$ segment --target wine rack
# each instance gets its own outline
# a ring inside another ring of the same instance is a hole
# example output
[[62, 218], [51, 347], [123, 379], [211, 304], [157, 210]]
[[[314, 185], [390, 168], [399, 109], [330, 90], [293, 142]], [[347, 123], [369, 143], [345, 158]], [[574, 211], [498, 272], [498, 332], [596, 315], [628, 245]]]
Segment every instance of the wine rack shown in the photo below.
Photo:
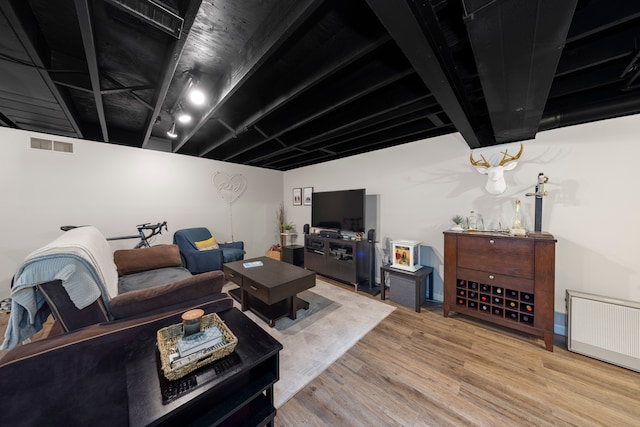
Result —
[[530, 293], [476, 282], [458, 278], [456, 288], [456, 305], [476, 310], [516, 322], [521, 322], [528, 325], [533, 325], [535, 313], [534, 295]]
[[550, 234], [541, 233], [528, 237], [515, 237], [484, 232], [464, 233], [445, 232], [444, 316], [448, 316], [450, 312], [460, 313], [542, 337], [548, 350], [553, 352], [554, 300], [555, 250], [555, 239]]

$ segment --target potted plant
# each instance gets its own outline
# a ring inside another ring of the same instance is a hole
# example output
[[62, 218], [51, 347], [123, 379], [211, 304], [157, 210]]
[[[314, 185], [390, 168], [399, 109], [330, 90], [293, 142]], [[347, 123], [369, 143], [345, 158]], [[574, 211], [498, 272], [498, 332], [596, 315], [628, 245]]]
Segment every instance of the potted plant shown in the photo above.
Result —
[[451, 229], [451, 230], [458, 231], [462, 231], [463, 229], [462, 224], [464, 220], [462, 216], [456, 214], [455, 216], [451, 218], [451, 219], [454, 224], [454, 225]]

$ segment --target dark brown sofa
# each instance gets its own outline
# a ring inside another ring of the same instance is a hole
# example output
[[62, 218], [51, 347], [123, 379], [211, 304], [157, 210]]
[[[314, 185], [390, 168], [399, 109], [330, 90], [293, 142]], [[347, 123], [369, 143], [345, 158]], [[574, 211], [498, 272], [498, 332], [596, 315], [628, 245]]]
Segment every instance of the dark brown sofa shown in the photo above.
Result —
[[0, 387], [3, 391], [1, 416], [3, 425], [24, 426], [56, 425], [73, 426], [128, 426], [128, 400], [125, 365], [127, 354], [127, 343], [140, 334], [153, 334], [160, 328], [180, 322], [180, 317], [186, 308], [202, 308], [207, 313], [224, 311], [232, 307], [232, 300], [226, 293], [220, 293], [224, 279], [220, 274], [216, 279], [216, 289], [212, 294], [190, 302], [188, 307], [165, 309], [152, 314], [139, 315], [126, 319], [95, 324], [67, 333], [16, 347], [0, 359]]

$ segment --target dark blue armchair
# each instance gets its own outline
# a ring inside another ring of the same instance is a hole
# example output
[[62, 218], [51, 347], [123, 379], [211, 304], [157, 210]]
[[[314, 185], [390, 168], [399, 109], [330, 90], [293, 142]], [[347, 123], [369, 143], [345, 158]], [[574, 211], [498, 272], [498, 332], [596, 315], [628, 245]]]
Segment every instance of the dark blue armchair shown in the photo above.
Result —
[[203, 273], [208, 271], [221, 270], [224, 263], [240, 260], [244, 260], [244, 244], [242, 241], [227, 243], [218, 243], [220, 249], [200, 250], [195, 242], [201, 242], [209, 239], [213, 236], [208, 229], [204, 227], [177, 230], [174, 234], [173, 241], [179, 248], [182, 260], [185, 267], [193, 274]]

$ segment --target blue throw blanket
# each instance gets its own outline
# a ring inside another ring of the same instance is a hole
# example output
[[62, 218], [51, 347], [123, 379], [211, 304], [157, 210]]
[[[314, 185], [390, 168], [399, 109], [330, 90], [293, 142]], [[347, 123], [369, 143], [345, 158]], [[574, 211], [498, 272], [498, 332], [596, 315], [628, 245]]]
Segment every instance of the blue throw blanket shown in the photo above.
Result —
[[5, 335], [5, 340], [0, 348], [4, 350], [13, 348], [21, 342], [27, 340], [34, 334], [40, 330], [50, 313], [49, 307], [44, 304], [44, 298], [37, 288], [38, 284], [61, 279], [64, 288], [78, 310], [86, 307], [102, 296], [106, 307], [108, 307], [108, 294], [104, 289], [102, 281], [91, 264], [86, 260], [74, 254], [62, 253], [38, 256], [29, 260], [22, 265], [16, 274], [11, 294], [12, 300], [11, 315]]

